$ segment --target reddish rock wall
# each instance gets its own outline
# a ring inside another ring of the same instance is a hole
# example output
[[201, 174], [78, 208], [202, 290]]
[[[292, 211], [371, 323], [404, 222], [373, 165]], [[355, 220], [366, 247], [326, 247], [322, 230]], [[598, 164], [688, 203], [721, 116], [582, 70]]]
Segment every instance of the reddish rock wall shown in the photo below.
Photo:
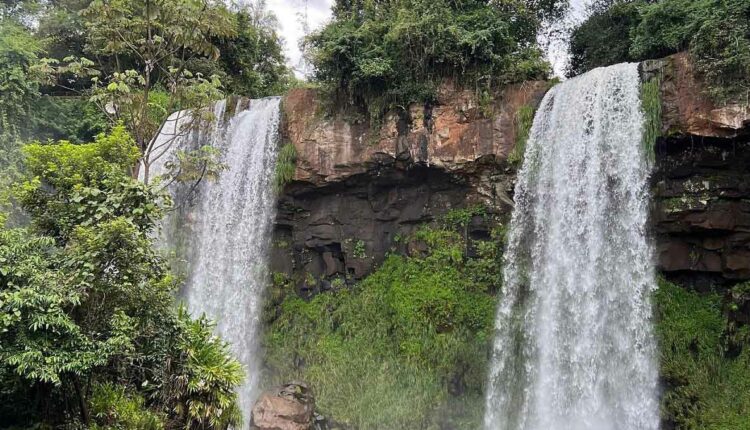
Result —
[[420, 163], [450, 172], [464, 172], [473, 169], [475, 162], [482, 160], [504, 160], [513, 148], [516, 134], [516, 112], [524, 105], [536, 105], [549, 87], [547, 82], [530, 82], [508, 87], [497, 93], [492, 104], [482, 108], [474, 91], [456, 89], [453, 85], [447, 84], [440, 88], [436, 105], [411, 104], [404, 111], [387, 113], [380, 128], [371, 127], [368, 123], [347, 121], [343, 115], [325, 116], [316, 91], [311, 89], [295, 89], [290, 92], [283, 102], [284, 122], [284, 137], [296, 147], [299, 157], [295, 179], [317, 185], [340, 181], [351, 176], [364, 173], [376, 166], [398, 162], [403, 166], [413, 163]]

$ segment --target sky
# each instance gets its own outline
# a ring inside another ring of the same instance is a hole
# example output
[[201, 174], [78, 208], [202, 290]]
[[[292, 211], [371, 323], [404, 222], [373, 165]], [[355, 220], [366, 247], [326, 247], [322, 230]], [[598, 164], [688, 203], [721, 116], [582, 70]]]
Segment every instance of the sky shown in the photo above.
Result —
[[[279, 23], [279, 32], [284, 40], [284, 46], [289, 65], [295, 70], [295, 74], [301, 78], [305, 76], [309, 70], [302, 61], [299, 43], [306, 33], [305, 27], [312, 31], [324, 25], [330, 17], [333, 0], [266, 0], [266, 7], [276, 16]], [[564, 73], [568, 63], [567, 48], [567, 40], [562, 39], [549, 42], [548, 55], [555, 73], [559, 77], [564, 77]], [[565, 23], [570, 26], [582, 21], [587, 6], [593, 0], [570, 0], [571, 8]]]

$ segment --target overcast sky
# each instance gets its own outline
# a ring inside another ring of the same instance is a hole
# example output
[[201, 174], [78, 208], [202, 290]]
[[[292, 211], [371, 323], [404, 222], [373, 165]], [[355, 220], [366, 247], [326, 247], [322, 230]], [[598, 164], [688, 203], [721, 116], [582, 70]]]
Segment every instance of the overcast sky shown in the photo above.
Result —
[[310, 31], [320, 28], [330, 17], [333, 0], [266, 0], [268, 9], [275, 14], [279, 22], [279, 32], [284, 40], [285, 50], [289, 65], [294, 68], [296, 74], [301, 78], [305, 72], [301, 59], [301, 53], [299, 49], [299, 43], [305, 34], [305, 23], [306, 21]]
[[[268, 9], [275, 14], [279, 22], [279, 31], [284, 40], [285, 46], [285, 52], [288, 59], [289, 65], [293, 67], [297, 76], [302, 77], [306, 73], [299, 48], [299, 41], [305, 36], [305, 21], [310, 31], [321, 27], [330, 17], [333, 0], [266, 0]], [[556, 74], [563, 77], [567, 63], [567, 40], [559, 40], [550, 43], [549, 56]], [[571, 0], [571, 11], [566, 21], [568, 25], [574, 24], [581, 21], [584, 15], [586, 7], [593, 0]]]

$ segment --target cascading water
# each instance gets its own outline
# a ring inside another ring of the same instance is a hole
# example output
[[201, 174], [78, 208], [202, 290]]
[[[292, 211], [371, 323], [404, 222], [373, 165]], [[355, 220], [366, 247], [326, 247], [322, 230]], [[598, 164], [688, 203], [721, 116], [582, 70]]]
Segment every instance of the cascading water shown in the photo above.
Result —
[[592, 71], [553, 87], [544, 98], [536, 114], [515, 191], [515, 204], [505, 257], [504, 286], [497, 315], [496, 334], [486, 402], [485, 426], [486, 430], [654, 430], [659, 428], [657, 389], [656, 347], [651, 325], [650, 295], [655, 286], [652, 250], [647, 235], [649, 161], [642, 142], [644, 116], [639, 97], [639, 78], [636, 64], [622, 64]]
[[[267, 258], [272, 224], [275, 213], [275, 197], [273, 182], [278, 146], [279, 98], [251, 100], [248, 110], [238, 110], [228, 122], [224, 120], [226, 102], [218, 102], [214, 110], [216, 119], [208, 130], [189, 134], [175, 142], [176, 149], [208, 143], [221, 151], [222, 159], [226, 167], [215, 181], [203, 181], [192, 199], [194, 204], [181, 208], [180, 213], [166, 222], [164, 239], [169, 247], [178, 248], [178, 257], [185, 260], [186, 284], [182, 293], [189, 309], [194, 316], [204, 313], [216, 321], [218, 334], [232, 345], [233, 352], [245, 368], [246, 380], [239, 393], [242, 411], [247, 421], [256, 393], [260, 368], [257, 356], [262, 294], [267, 280]], [[185, 114], [183, 121], [173, 119], [157, 139], [157, 144], [179, 133], [180, 125], [189, 119]], [[164, 173], [164, 162], [155, 169], [155, 174]]]

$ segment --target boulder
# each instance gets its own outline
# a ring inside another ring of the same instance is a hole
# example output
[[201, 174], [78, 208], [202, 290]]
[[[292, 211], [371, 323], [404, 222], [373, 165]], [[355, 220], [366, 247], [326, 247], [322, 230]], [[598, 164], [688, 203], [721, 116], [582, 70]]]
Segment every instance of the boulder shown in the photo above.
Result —
[[311, 390], [304, 382], [292, 382], [266, 391], [257, 400], [252, 410], [252, 429], [257, 430], [314, 430], [316, 426], [315, 401]]

